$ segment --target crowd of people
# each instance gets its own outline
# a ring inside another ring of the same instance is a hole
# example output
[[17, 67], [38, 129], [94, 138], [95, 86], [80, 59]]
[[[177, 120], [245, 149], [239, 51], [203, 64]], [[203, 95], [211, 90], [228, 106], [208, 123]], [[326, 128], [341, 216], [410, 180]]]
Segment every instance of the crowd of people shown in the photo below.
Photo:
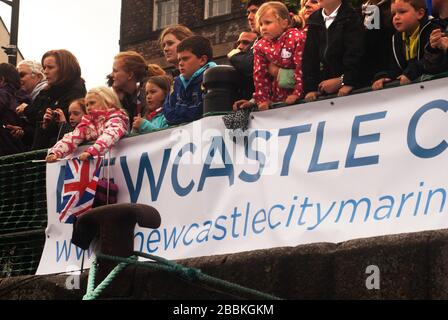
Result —
[[[241, 32], [234, 49], [228, 53], [229, 64], [237, 70], [239, 85], [234, 110], [249, 109], [267, 110], [277, 103], [295, 104], [300, 98], [310, 102], [321, 96], [333, 94], [344, 96], [361, 87], [371, 86], [373, 90], [382, 89], [386, 83], [396, 81], [404, 86], [423, 75], [448, 71], [448, 1], [432, 0], [435, 17], [429, 16], [425, 0], [366, 0], [361, 8], [352, 8], [346, 0], [302, 0], [299, 12], [289, 12], [285, 4], [279, 1], [247, 0], [248, 29]], [[81, 160], [104, 154], [123, 136], [130, 133], [144, 133], [174, 125], [193, 121], [202, 117], [204, 92], [203, 79], [205, 71], [214, 67], [212, 45], [207, 38], [195, 34], [185, 26], [177, 25], [162, 30], [159, 40], [164, 56], [174, 71], [167, 73], [158, 65], [148, 64], [142, 55], [133, 51], [121, 52], [115, 56], [106, 86], [98, 86], [87, 91], [81, 75], [81, 68], [75, 56], [67, 50], [52, 50], [45, 53], [40, 62], [23, 60], [15, 67], [6, 63], [0, 64], [0, 156], [40, 149], [49, 149], [46, 160], [51, 163], [73, 152], [78, 145], [86, 141], [94, 141], [80, 156]]]

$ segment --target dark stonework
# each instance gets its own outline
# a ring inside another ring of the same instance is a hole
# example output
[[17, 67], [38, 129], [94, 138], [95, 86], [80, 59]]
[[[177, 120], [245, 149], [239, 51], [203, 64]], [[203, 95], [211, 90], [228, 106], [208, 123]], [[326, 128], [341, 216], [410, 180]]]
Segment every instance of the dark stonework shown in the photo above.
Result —
[[[176, 261], [187, 267], [200, 269], [203, 273], [285, 299], [448, 299], [448, 230], [440, 230], [352, 240], [338, 244], [322, 243], [251, 251], [234, 254], [209, 256]], [[252, 296], [213, 285], [207, 285], [198, 281], [189, 281], [176, 274], [142, 268], [131, 267], [118, 277], [100, 298], [107, 299], [178, 299], [186, 300], [203, 299], [257, 299]], [[81, 290], [65, 290], [65, 276], [31, 276], [0, 279], [0, 299], [80, 299], [85, 292], [87, 274], [83, 274], [81, 281]], [[366, 279], [371, 275], [365, 272], [368, 265], [377, 265], [380, 271], [380, 290], [366, 288]]]
[[[227, 64], [226, 54], [231, 50], [239, 35], [243, 31], [248, 29], [244, 4], [239, 0], [232, 0], [232, 10], [230, 14], [204, 19], [204, 0], [179, 0], [180, 11], [179, 12], [179, 23], [188, 27], [195, 33], [209, 38], [213, 45], [215, 61], [222, 64]], [[161, 50], [158, 41], [161, 30], [153, 30], [153, 1], [149, 0], [122, 0], [121, 24], [120, 39], [120, 51], [134, 50], [142, 54], [149, 63], [155, 63], [160, 65], [165, 68], [168, 67]]]

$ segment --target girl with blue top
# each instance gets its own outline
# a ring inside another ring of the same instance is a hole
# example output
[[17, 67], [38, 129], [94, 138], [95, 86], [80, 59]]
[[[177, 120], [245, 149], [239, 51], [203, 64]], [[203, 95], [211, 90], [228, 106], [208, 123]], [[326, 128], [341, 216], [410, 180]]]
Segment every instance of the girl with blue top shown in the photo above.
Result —
[[133, 125], [133, 133], [144, 133], [168, 127], [168, 124], [162, 111], [162, 107], [166, 97], [170, 91], [171, 85], [171, 78], [167, 76], [162, 75], [160, 76], [153, 76], [148, 79], [145, 86], [146, 100], [147, 105], [144, 111], [143, 118], [140, 113], [134, 118]]

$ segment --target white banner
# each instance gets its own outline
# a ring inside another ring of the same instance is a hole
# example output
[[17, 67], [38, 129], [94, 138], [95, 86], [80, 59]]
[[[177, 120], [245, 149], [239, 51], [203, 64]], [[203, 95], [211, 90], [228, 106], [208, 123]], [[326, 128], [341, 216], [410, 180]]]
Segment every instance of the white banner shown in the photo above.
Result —
[[[448, 224], [447, 186], [448, 182], [448, 78], [424, 83], [262, 112], [254, 113], [247, 138], [234, 141], [224, 127], [221, 116], [209, 117], [184, 126], [122, 140], [112, 151], [111, 175], [119, 186], [119, 202], [144, 203], [158, 208], [163, 223], [158, 230], [136, 228], [134, 241], [136, 250], [172, 259], [224, 254], [317, 242], [338, 242], [359, 238], [446, 228]], [[58, 209], [63, 182], [63, 162], [47, 166], [48, 225], [46, 243], [37, 274], [47, 274], [80, 268], [81, 250], [70, 243], [72, 226], [58, 222]]]

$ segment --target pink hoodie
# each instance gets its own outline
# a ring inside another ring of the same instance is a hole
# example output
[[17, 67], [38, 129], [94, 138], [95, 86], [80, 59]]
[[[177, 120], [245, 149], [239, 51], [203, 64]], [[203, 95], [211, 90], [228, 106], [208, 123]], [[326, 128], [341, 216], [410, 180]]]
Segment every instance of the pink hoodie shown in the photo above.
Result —
[[55, 154], [58, 158], [62, 158], [71, 153], [82, 143], [86, 141], [92, 141], [96, 140], [94, 144], [88, 147], [85, 151], [94, 156], [102, 155], [112, 148], [115, 143], [128, 132], [129, 117], [122, 111], [115, 109], [110, 109], [106, 111], [95, 111], [91, 112], [87, 115], [84, 115], [81, 121], [72, 132], [68, 133], [51, 148], [48, 153], [51, 154]]

